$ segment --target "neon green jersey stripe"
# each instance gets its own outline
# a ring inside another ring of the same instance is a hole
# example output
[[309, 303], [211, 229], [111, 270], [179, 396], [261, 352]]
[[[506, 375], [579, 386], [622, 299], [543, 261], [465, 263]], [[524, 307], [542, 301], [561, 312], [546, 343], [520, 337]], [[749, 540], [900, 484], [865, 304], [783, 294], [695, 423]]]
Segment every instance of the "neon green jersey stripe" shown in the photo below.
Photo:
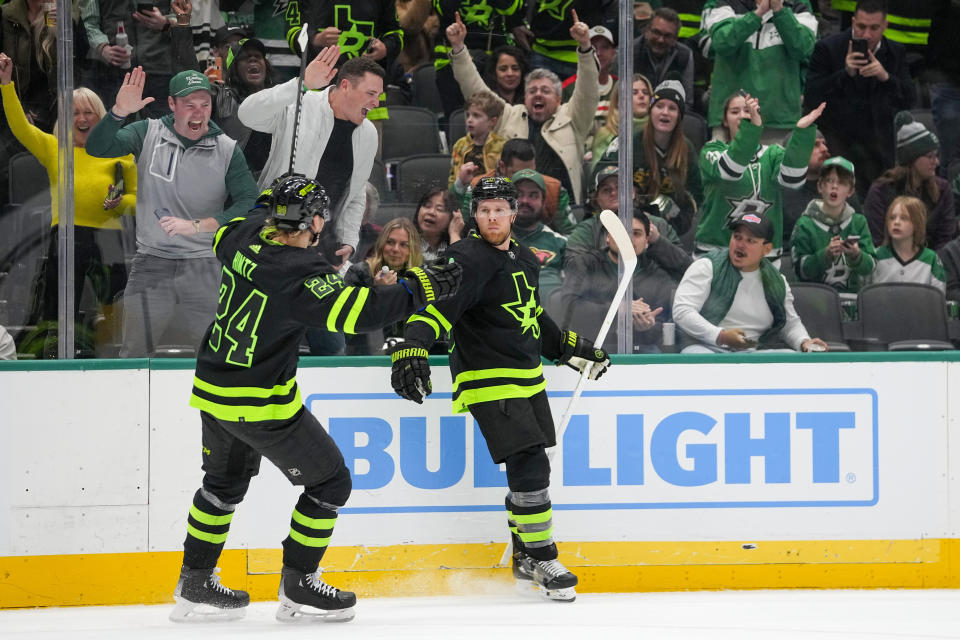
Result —
[[292, 515], [292, 519], [299, 524], [314, 529], [322, 530], [331, 529], [335, 526], [337, 519], [335, 518], [330, 518], [316, 519], [307, 517], [295, 509]]
[[227, 227], [224, 225], [219, 228], [215, 234], [213, 242], [213, 248], [214, 252], [215, 252], [222, 235]]
[[224, 405], [201, 398], [195, 395], [191, 395], [190, 406], [206, 412], [221, 420], [236, 422], [241, 418], [247, 421], [282, 420], [293, 417], [302, 406], [302, 400], [298, 389], [294, 399], [284, 404], [275, 404], [264, 406], [242, 406]]
[[187, 526], [188, 534], [193, 537], [212, 544], [221, 544], [225, 542], [227, 538], [228, 533], [218, 534], [212, 534], [201, 531], [188, 524]]
[[468, 406], [476, 403], [511, 398], [522, 398], [529, 397], [544, 390], [546, 384], [544, 380], [538, 384], [529, 386], [511, 385], [503, 385], [463, 391], [453, 401], [453, 413], [461, 413], [468, 411]]
[[544, 512], [533, 514], [525, 514], [523, 515], [513, 514], [513, 519], [519, 524], [533, 524], [547, 522], [552, 518], [552, 508]]
[[453, 385], [453, 391], [456, 392], [461, 384], [473, 381], [496, 378], [513, 378], [530, 379], [543, 375], [542, 364], [538, 364], [536, 368], [526, 369], [498, 368], [466, 371], [462, 372], [456, 376]]
[[440, 328], [438, 324], [431, 318], [417, 314], [413, 314], [407, 321], [408, 323], [417, 322], [423, 322], [427, 324], [434, 329], [436, 339], [439, 339], [440, 335]]
[[289, 533], [290, 538], [305, 546], [315, 548], [328, 546], [331, 537], [321, 538], [314, 538], [306, 536], [292, 529], [291, 529]]
[[[532, 49], [538, 53], [550, 58], [569, 63], [577, 63], [578, 61], [577, 55], [575, 51], [562, 49], [552, 49], [545, 47], [538, 43], [533, 45]], [[572, 45], [576, 45], [576, 41], [570, 41]]]
[[348, 286], [342, 291], [333, 305], [327, 317], [327, 330], [333, 332], [339, 332], [336, 322], [341, 311], [347, 300], [356, 288], [352, 286]]
[[195, 376], [194, 381], [194, 386], [203, 391], [223, 397], [238, 398], [236, 397], [267, 398], [278, 396], [287, 395], [296, 383], [296, 379], [292, 378], [284, 384], [275, 386], [271, 388], [249, 387], [221, 387], [207, 382]]
[[538, 38], [535, 42], [539, 44], [546, 47], [569, 47], [573, 45], [578, 45], [577, 41], [573, 39], [566, 39], [556, 40], [544, 39]]
[[552, 527], [546, 531], [529, 533], [519, 532], [518, 534], [522, 541], [526, 543], [545, 541], [552, 537], [553, 528]]
[[929, 18], [910, 18], [888, 14], [887, 19], [890, 24], [912, 27], [924, 27], [929, 28], [933, 21]]
[[234, 514], [232, 513], [226, 515], [216, 516], [208, 514], [199, 510], [195, 505], [191, 505], [189, 512], [190, 516], [200, 523], [211, 526], [222, 526], [230, 523]]
[[435, 318], [436, 318], [447, 332], [451, 331], [452, 325], [439, 310], [438, 310], [431, 304], [425, 308], [425, 311]]
[[889, 28], [885, 30], [884, 35], [891, 40], [904, 44], [917, 45], [928, 45], [929, 34], [927, 33], [905, 31]]
[[367, 288], [359, 288], [357, 297], [351, 308], [344, 325], [344, 333], [355, 334], [355, 329], [357, 320], [367, 300], [370, 290]]

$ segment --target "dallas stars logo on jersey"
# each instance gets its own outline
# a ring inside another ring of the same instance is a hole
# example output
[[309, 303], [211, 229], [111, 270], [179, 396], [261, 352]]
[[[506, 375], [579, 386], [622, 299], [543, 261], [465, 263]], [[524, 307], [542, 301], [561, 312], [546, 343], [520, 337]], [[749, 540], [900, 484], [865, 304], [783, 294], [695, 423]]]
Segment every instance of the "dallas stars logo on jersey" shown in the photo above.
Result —
[[494, 8], [487, 4], [486, 0], [481, 2], [466, 6], [465, 8], [462, 2], [460, 10], [462, 20], [466, 24], [488, 25]]
[[774, 204], [758, 197], [754, 198], [752, 197], [737, 199], [728, 197], [727, 199], [731, 206], [731, 210], [728, 214], [728, 222], [738, 218], [744, 214], [751, 214], [762, 215]]
[[573, 0], [547, 0], [541, 2], [537, 13], [547, 12], [552, 17], [559, 21], [563, 21], [565, 18], [567, 8], [571, 5]]
[[521, 333], [531, 330], [535, 339], [540, 337], [540, 329], [537, 317], [541, 311], [537, 304], [535, 296], [536, 288], [529, 285], [524, 272], [516, 272], [512, 274], [515, 284], [517, 297], [515, 301], [500, 305], [521, 324]]
[[360, 55], [362, 49], [368, 40], [374, 36], [374, 21], [352, 20], [352, 5], [335, 5], [335, 26], [341, 30], [338, 42], [341, 53], [353, 57]]

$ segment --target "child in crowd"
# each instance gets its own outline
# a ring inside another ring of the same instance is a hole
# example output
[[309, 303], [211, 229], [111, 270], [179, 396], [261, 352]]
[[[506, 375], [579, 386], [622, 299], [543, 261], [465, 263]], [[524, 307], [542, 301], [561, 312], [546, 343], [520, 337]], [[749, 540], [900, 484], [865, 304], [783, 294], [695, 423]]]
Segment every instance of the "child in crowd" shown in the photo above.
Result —
[[945, 292], [945, 272], [940, 259], [932, 249], [925, 247], [926, 235], [926, 206], [920, 199], [908, 196], [901, 196], [894, 199], [885, 214], [884, 243], [876, 252], [877, 264], [872, 280], [873, 283], [890, 282], [907, 282], [931, 285]]
[[467, 135], [457, 140], [452, 149], [452, 161], [448, 187], [452, 187], [459, 175], [461, 184], [470, 184], [474, 177], [494, 170], [498, 162], [505, 138], [493, 132], [503, 112], [503, 102], [489, 91], [480, 91], [470, 96], [465, 105], [465, 115]]
[[854, 210], [846, 201], [855, 193], [855, 168], [850, 161], [839, 155], [824, 161], [817, 186], [821, 199], [811, 200], [795, 226], [792, 237], [792, 259], [798, 278], [802, 281], [810, 281], [828, 284], [842, 293], [856, 294], [875, 267], [875, 251], [866, 218]]

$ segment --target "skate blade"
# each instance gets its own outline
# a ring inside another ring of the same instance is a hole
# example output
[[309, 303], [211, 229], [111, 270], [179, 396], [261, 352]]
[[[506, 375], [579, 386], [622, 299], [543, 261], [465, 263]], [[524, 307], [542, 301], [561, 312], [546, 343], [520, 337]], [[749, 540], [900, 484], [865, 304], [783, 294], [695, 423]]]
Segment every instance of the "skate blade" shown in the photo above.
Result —
[[208, 605], [195, 603], [176, 598], [176, 604], [169, 616], [170, 621], [178, 623], [195, 623], [222, 622], [236, 620], [244, 617], [247, 609], [243, 607], [228, 609], [219, 608]]
[[576, 594], [575, 587], [571, 587], [559, 589], [548, 589], [536, 583], [529, 579], [518, 579], [516, 583], [516, 589], [521, 595], [528, 596], [534, 596], [560, 602], [573, 602], [576, 598]]
[[558, 589], [548, 589], [539, 585], [534, 585], [536, 590], [540, 592], [544, 597], [550, 600], [560, 602], [574, 602], [576, 598], [576, 594], [575, 587], [571, 587]]
[[297, 623], [336, 622], [349, 622], [356, 616], [353, 607], [336, 610], [323, 610], [291, 602], [290, 603], [282, 602], [276, 613], [276, 619], [283, 623]]

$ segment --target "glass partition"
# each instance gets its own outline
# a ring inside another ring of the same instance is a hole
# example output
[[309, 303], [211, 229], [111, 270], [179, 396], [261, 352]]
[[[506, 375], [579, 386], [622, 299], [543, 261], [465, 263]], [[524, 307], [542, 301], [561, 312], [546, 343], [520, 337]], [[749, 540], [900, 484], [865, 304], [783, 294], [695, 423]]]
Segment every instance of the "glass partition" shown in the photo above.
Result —
[[[353, 252], [340, 271], [350, 283], [373, 279], [375, 267], [400, 269], [408, 263], [382, 253], [391, 232], [430, 259], [471, 230], [472, 186], [479, 177], [534, 169], [541, 179], [519, 178], [517, 237], [533, 248], [541, 264], [541, 305], [559, 323], [594, 338], [623, 279], [623, 261], [598, 216], [606, 208], [618, 213], [640, 257], [604, 345], [612, 352], [673, 352], [697, 341], [674, 322], [674, 292], [693, 259], [727, 246], [729, 214], [770, 212], [775, 217], [772, 259], [787, 281], [826, 284], [838, 292], [837, 341], [862, 337], [856, 292], [882, 273], [885, 216], [894, 195], [913, 195], [923, 202], [927, 232], [917, 246], [938, 252], [921, 260], [950, 300], [957, 298], [956, 175], [960, 166], [960, 74], [942, 36], [958, 25], [957, 9], [948, 4], [887, 2], [885, 14], [871, 3], [825, 2], [795, 8], [796, 40], [805, 51], [796, 69], [770, 47], [751, 48], [749, 76], [739, 75], [727, 42], [713, 42], [724, 13], [698, 2], [571, 3], [590, 30], [592, 55], [578, 57], [572, 14], [538, 10], [551, 3], [523, 1], [508, 9], [461, 13], [464, 37], [447, 38], [457, 17], [410, 2], [398, 2], [396, 18], [323, 12], [322, 6], [240, 0], [78, 0], [74, 3], [8, 0], [1, 9], [5, 26], [0, 63], [0, 319], [20, 358], [194, 357], [216, 310], [220, 267], [210, 248], [215, 230], [229, 217], [247, 210], [258, 192], [289, 166], [289, 146], [274, 139], [274, 121], [239, 109], [251, 96], [297, 78], [300, 34], [311, 59], [328, 43], [341, 46], [338, 67], [355, 56], [371, 58], [383, 72], [381, 103], [362, 112], [376, 127], [378, 143], [366, 186], [351, 174], [375, 152], [339, 138], [332, 161], [316, 118], [301, 122], [297, 168], [324, 182], [338, 198], [320, 250], [340, 266], [344, 244]], [[861, 231], [839, 233], [875, 259], [876, 269], [837, 284], [856, 261], [836, 259], [826, 275], [803, 270], [804, 253], [790, 240], [809, 203], [824, 197], [817, 186], [824, 159], [841, 155], [857, 168], [848, 203], [871, 220]], [[741, 126], [725, 126], [731, 109], [749, 115], [747, 90], [762, 72], [784, 92], [760, 97], [764, 133], [752, 143], [761, 151], [740, 164], [727, 151]], [[312, 330], [301, 347], [303, 355], [380, 354], [403, 330], [395, 327], [349, 340]], [[823, 135], [813, 145], [795, 131], [798, 119], [821, 94], [829, 105], [816, 125]], [[867, 47], [880, 68], [830, 57], [834, 42], [845, 37]], [[833, 331], [826, 317], [803, 290], [802, 319], [809, 333]], [[832, 64], [855, 90], [841, 96], [823, 81]], [[211, 83], [207, 104], [192, 104], [198, 84]], [[728, 187], [744, 181], [748, 166], [754, 190], [746, 195]], [[69, 110], [67, 136], [57, 124], [60, 105]], [[891, 187], [879, 197], [869, 187], [886, 176]], [[869, 115], [858, 92], [879, 94]], [[756, 26], [760, 39], [775, 26], [763, 15]], [[360, 231], [344, 232], [339, 216], [352, 216]], [[958, 321], [955, 303], [944, 312], [951, 332]], [[869, 119], [879, 133], [868, 137], [859, 126]], [[134, 70], [132, 84], [118, 100], [126, 75]], [[872, 48], [882, 33], [888, 50]], [[349, 159], [351, 175], [336, 169]], [[586, 91], [583, 76], [598, 84]]]

